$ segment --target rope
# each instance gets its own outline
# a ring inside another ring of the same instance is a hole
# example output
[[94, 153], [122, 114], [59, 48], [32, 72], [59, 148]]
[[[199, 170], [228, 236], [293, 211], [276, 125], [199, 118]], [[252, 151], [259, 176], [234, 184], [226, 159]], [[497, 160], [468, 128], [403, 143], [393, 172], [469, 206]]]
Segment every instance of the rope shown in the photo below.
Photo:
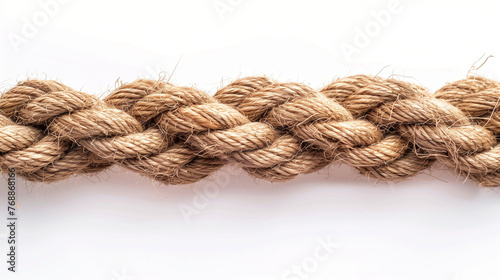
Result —
[[74, 90], [58, 82], [50, 80], [29, 80], [21, 82], [0, 96], [0, 169], [5, 174], [9, 168], [15, 168], [18, 174], [29, 181], [50, 182], [62, 180], [74, 175], [100, 172], [115, 164], [166, 184], [182, 184], [195, 182], [209, 175], [227, 163], [236, 164], [255, 177], [276, 181], [290, 180], [298, 175], [316, 171], [335, 161], [350, 164], [361, 173], [379, 180], [398, 181], [414, 175], [437, 161], [485, 187], [500, 186], [500, 147], [498, 140], [500, 133], [500, 114], [497, 109], [500, 99], [500, 83], [482, 77], [474, 76], [446, 85], [433, 94], [421, 86], [402, 81], [361, 75], [337, 79], [319, 91], [301, 83], [280, 83], [267, 77], [248, 77], [237, 80], [221, 89], [213, 96], [191, 87], [179, 87], [164, 81], [140, 80], [119, 86], [102, 100], [86, 93]]

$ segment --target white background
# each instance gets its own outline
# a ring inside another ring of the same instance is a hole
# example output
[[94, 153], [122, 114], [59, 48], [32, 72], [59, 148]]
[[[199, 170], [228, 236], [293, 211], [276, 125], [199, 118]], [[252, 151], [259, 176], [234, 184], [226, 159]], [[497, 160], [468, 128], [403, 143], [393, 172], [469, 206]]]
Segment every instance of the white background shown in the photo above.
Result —
[[[273, 184], [252, 178], [239, 169], [225, 168], [210, 178], [189, 186], [163, 186], [116, 167], [96, 177], [81, 177], [49, 185], [18, 181], [18, 273], [7, 272], [6, 181], [1, 182], [0, 203], [0, 279], [244, 279], [500, 279], [500, 191], [481, 188], [438, 165], [410, 180], [396, 184], [378, 183], [362, 176], [349, 166], [334, 164], [318, 173], [301, 176], [290, 182]], [[498, 28], [500, 24], [499, 5], [492, 1], [424, 1], [420, 2], [356, 1], [78, 1], [4, 1], [0, 1], [0, 85], [3, 92], [25, 78], [56, 79], [76, 89], [102, 96], [108, 94], [118, 79], [127, 83], [138, 78], [157, 78], [163, 73], [177, 85], [194, 86], [213, 94], [220, 87], [239, 77], [264, 74], [282, 81], [302, 82], [320, 88], [336, 78], [352, 74], [391, 76], [420, 84], [434, 90], [447, 83], [463, 78], [482, 55], [500, 55]], [[500, 80], [500, 57], [491, 59], [476, 73]], [[334, 242], [329, 252], [320, 247], [322, 242]], [[348, 56], [341, 47], [349, 46], [357, 52]], [[303, 270], [305, 274], [291, 274], [293, 268]], [[206, 197], [206, 190], [217, 190], [216, 194]], [[361, 41], [367, 28], [370, 34]], [[391, 15], [380, 20], [380, 14]]]

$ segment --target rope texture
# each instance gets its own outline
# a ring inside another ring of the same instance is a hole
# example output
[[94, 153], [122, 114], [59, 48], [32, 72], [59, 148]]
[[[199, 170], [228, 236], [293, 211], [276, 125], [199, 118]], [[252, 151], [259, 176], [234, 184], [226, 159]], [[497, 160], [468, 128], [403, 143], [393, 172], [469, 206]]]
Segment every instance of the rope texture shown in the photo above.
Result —
[[301, 83], [281, 83], [267, 77], [248, 77], [239, 79], [221, 89], [213, 96], [191, 87], [179, 87], [164, 81], [140, 80], [118, 87], [102, 100], [86, 93], [74, 90], [58, 82], [50, 80], [28, 80], [21, 83], [0, 95], [0, 168], [3, 173], [15, 167], [19, 175], [30, 181], [55, 182], [73, 175], [100, 172], [115, 164], [166, 184], [182, 184], [195, 182], [209, 175], [227, 163], [237, 164], [253, 176], [273, 181], [284, 181], [302, 174], [316, 171], [335, 161], [349, 164], [363, 174], [380, 180], [397, 181], [410, 177], [427, 168], [436, 160], [485, 187], [500, 186], [500, 113], [497, 109], [500, 99], [500, 83], [478, 76], [471, 76], [443, 87], [433, 94], [421, 86], [399, 80], [360, 75], [335, 80], [319, 91]]

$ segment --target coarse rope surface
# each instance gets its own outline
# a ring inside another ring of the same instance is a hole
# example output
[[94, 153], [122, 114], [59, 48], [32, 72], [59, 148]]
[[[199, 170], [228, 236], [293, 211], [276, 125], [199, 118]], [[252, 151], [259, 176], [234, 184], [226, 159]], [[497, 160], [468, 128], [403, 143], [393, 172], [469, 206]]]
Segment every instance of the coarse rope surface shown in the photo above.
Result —
[[421, 86], [398, 80], [362, 75], [357, 75], [335, 80], [319, 91], [301, 83], [281, 83], [267, 77], [248, 77], [239, 79], [222, 88], [213, 96], [191, 87], [179, 87], [167, 82], [141, 79], [118, 87], [102, 100], [92, 95], [72, 89], [56, 81], [48, 80], [29, 80], [21, 82], [0, 96], [0, 168], [3, 173], [14, 167], [19, 175], [30, 181], [49, 182], [59, 181], [73, 175], [93, 173], [102, 171], [115, 164], [166, 184], [182, 184], [195, 182], [209, 175], [227, 163], [236, 164], [255, 177], [276, 181], [289, 180], [301, 174], [314, 172], [337, 160], [357, 168], [360, 173], [380, 180], [395, 181], [407, 178], [427, 168], [436, 160], [462, 175], [488, 187], [500, 186], [500, 114], [497, 109], [500, 99], [500, 83], [478, 76], [472, 76], [446, 85], [433, 94]]

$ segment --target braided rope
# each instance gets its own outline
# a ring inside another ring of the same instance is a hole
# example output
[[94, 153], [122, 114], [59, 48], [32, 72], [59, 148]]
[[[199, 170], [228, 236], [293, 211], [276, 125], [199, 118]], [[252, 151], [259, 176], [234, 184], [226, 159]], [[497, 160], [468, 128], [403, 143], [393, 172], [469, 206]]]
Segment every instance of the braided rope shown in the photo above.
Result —
[[5, 174], [9, 168], [15, 168], [20, 175], [30, 181], [53, 182], [75, 175], [99, 172], [115, 164], [166, 184], [182, 184], [195, 182], [209, 175], [227, 163], [235, 163], [254, 176], [273, 181], [287, 180], [301, 174], [317, 171], [335, 160], [346, 163], [358, 169], [360, 173], [382, 180], [397, 181], [411, 176], [429, 167], [435, 160], [487, 187], [500, 186], [500, 146], [497, 141], [500, 134], [500, 113], [496, 109], [500, 99], [500, 83], [481, 77], [474, 76], [446, 85], [433, 94], [418, 85], [393, 79], [358, 75], [336, 80], [320, 90], [298, 83], [280, 83], [266, 77], [248, 77], [237, 80], [218, 91], [213, 97], [194, 88], [175, 86], [165, 81], [139, 80], [119, 87], [103, 100], [51, 80], [28, 80], [20, 83], [0, 96], [0, 168]]

